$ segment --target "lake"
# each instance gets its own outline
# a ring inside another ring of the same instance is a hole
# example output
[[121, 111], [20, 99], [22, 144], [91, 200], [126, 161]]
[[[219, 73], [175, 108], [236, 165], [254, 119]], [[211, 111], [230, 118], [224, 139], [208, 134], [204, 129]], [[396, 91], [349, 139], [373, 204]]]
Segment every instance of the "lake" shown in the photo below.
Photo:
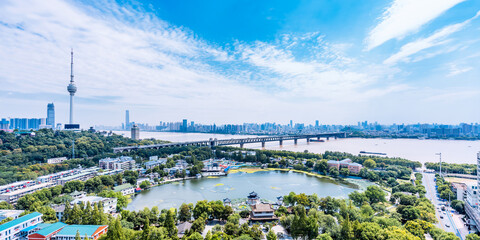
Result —
[[235, 199], [246, 198], [249, 193], [253, 191], [257, 192], [260, 198], [272, 201], [275, 201], [277, 197], [287, 195], [292, 191], [298, 194], [303, 193], [310, 195], [315, 193], [320, 197], [328, 196], [345, 198], [352, 192], [357, 190], [357, 186], [353, 184], [341, 183], [337, 181], [329, 179], [311, 176], [301, 173], [277, 171], [258, 171], [260, 172], [248, 173], [242, 172], [232, 173], [227, 176], [215, 178], [203, 178], [171, 183], [155, 187], [151, 189], [138, 194], [127, 207], [128, 210], [140, 210], [146, 207], [150, 208], [157, 205], [161, 209], [174, 207], [178, 208], [183, 203], [195, 203], [201, 200], [221, 200], [225, 198]]
[[[311, 142], [307, 144], [305, 140], [299, 140], [297, 145], [294, 145], [293, 141], [284, 141], [283, 146], [279, 146], [278, 142], [268, 142], [265, 147], [266, 149], [277, 150], [282, 150], [302, 152], [305, 150], [315, 153], [323, 153], [326, 151], [336, 151], [357, 154], [361, 151], [378, 152], [386, 153], [390, 157], [400, 157], [423, 163], [428, 162], [438, 162], [439, 158], [435, 153], [442, 152], [442, 161], [449, 163], [465, 163], [476, 164], [476, 153], [480, 151], [480, 141], [448, 140], [429, 140], [407, 139], [384, 139], [378, 138], [372, 139], [350, 138], [331, 140], [324, 142]], [[206, 134], [202, 133], [185, 133], [163, 132], [140, 132], [140, 138], [152, 138], [166, 140], [174, 142], [205, 140], [210, 138], [225, 139], [235, 138], [256, 137], [251, 135]], [[257, 143], [255, 144], [245, 144], [245, 148], [250, 148], [261, 149], [261, 144]], [[116, 131], [116, 133], [129, 137], [130, 133], [126, 131]]]

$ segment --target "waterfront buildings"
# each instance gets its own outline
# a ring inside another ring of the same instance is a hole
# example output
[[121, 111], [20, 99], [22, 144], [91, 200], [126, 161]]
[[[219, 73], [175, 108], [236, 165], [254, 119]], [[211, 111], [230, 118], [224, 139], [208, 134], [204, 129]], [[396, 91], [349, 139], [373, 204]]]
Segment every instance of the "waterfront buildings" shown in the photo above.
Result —
[[166, 163], [167, 159], [166, 158], [162, 158], [157, 160], [152, 160], [145, 163], [145, 169], [153, 169], [153, 168], [161, 165]]
[[18, 240], [25, 239], [34, 228], [36, 225], [43, 222], [42, 219], [43, 214], [37, 212], [33, 212], [1, 225], [0, 226], [0, 240]]
[[113, 189], [114, 192], [121, 192], [123, 196], [130, 195], [130, 194], [134, 194], [135, 190], [134, 186], [128, 183], [127, 184], [123, 184], [115, 187]]
[[133, 124], [133, 125], [131, 129], [131, 138], [135, 140], [139, 140], [140, 129], [139, 128], [137, 124]]
[[259, 203], [260, 199], [257, 193], [253, 191], [253, 192], [250, 193], [247, 197], [247, 204], [251, 205], [255, 205], [255, 204]]

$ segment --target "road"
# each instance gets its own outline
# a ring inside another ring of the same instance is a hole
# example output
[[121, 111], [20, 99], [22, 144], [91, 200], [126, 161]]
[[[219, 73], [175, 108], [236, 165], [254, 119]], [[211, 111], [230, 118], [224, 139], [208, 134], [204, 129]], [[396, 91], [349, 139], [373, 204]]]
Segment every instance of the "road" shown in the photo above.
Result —
[[[435, 187], [436, 185], [434, 179], [436, 174], [430, 173], [423, 173], [423, 183], [426, 188], [426, 197], [431, 200], [435, 207], [435, 211], [438, 222], [436, 226], [448, 232], [451, 232], [460, 237], [462, 240], [465, 239], [469, 232], [463, 221], [461, 219], [462, 215], [456, 213], [452, 213], [450, 209], [445, 215], [441, 209], [441, 204], [445, 203], [437, 196]], [[445, 227], [447, 223], [450, 227]], [[443, 215], [443, 219], [439, 218]]]

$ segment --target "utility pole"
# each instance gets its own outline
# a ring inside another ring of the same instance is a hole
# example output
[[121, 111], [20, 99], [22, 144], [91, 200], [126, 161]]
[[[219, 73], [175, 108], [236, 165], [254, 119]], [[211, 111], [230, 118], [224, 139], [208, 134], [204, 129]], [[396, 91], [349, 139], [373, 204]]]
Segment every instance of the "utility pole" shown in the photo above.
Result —
[[442, 168], [441, 170], [442, 164], [441, 153], [436, 153], [436, 155], [439, 155], [439, 169], [440, 175], [439, 173], [440, 177], [442, 177], [441, 173], [442, 175]]
[[75, 150], [74, 149], [75, 145], [75, 141], [73, 138], [72, 143], [72, 159], [76, 158], [75, 157]]

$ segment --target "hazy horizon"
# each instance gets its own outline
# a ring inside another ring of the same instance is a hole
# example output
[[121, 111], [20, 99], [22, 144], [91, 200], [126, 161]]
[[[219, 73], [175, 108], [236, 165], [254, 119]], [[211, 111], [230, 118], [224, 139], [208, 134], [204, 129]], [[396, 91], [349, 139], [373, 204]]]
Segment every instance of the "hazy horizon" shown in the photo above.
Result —
[[451, 124], [479, 122], [480, 84], [478, 63], [480, 59], [480, 2], [475, 0], [373, 1], [233, 1], [212, 0], [208, 1], [84, 1], [54, 0], [48, 1], [0, 1], [0, 117], [46, 117], [48, 102], [55, 102], [56, 122], [67, 123], [69, 96], [67, 90], [70, 72], [70, 48], [75, 50], [74, 72], [76, 86], [74, 120], [84, 128], [95, 125], [119, 126], [125, 121], [125, 110], [130, 110], [130, 121], [154, 125], [160, 122], [178, 122], [185, 118], [196, 123], [213, 124], [256, 122], [273, 122], [286, 124], [290, 121], [311, 124], [318, 120], [323, 124], [354, 124], [365, 120], [382, 124], [438, 123]]

